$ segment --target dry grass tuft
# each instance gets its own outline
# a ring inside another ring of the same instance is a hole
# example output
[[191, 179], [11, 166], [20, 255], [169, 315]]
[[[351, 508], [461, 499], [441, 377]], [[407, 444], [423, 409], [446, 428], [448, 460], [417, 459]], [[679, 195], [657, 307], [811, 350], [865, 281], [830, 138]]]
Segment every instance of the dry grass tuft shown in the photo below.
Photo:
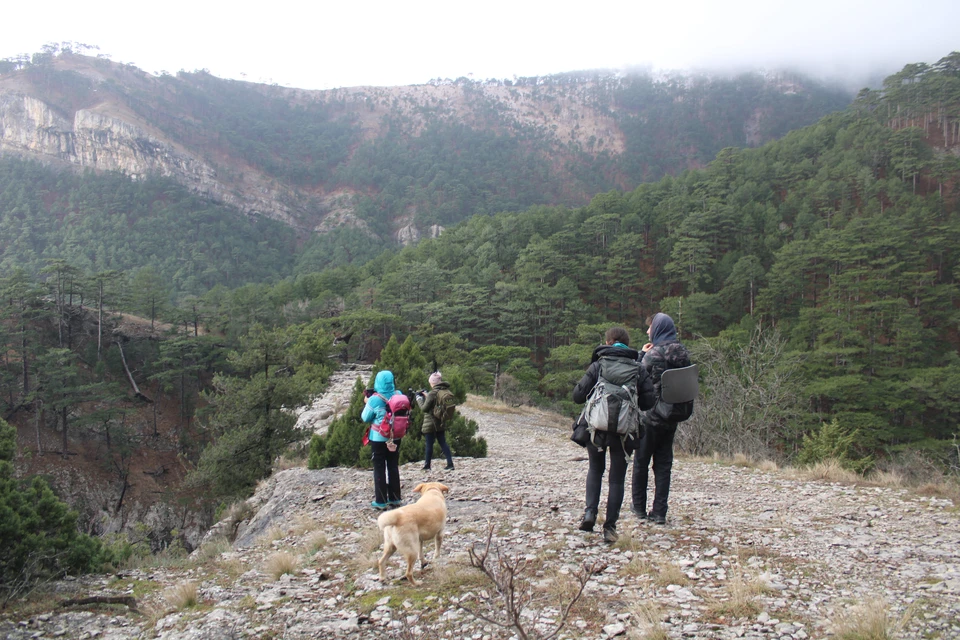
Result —
[[240, 523], [250, 518], [254, 515], [252, 506], [244, 500], [231, 504], [220, 516], [220, 520], [226, 524], [226, 529], [229, 533], [231, 542], [235, 536]]
[[[515, 407], [509, 405], [501, 401], [488, 397], [468, 394], [464, 406], [469, 409], [493, 413], [527, 415], [540, 415], [552, 421], [557, 419], [554, 414], [550, 414], [538, 408], [524, 405]], [[562, 418], [568, 425], [570, 420]]]
[[872, 483], [884, 487], [899, 488], [905, 486], [905, 479], [903, 475], [895, 471], [877, 471], [869, 475], [868, 480]]
[[945, 498], [953, 501], [955, 505], [960, 505], [960, 483], [945, 481], [946, 482], [927, 483], [917, 487], [916, 492], [920, 495]]
[[219, 560], [216, 564], [219, 570], [219, 574], [235, 581], [240, 575], [244, 573], [244, 565], [239, 559], [234, 558]]
[[168, 612], [163, 601], [144, 602], [142, 606], [138, 606], [140, 612], [144, 620], [146, 629], [154, 629], [156, 625]]
[[751, 458], [746, 455], [742, 453], [735, 453], [732, 462], [733, 466], [745, 467], [746, 468], [751, 468], [755, 466], [755, 464]]
[[[360, 547], [359, 553], [346, 559], [347, 564], [353, 573], [360, 574], [373, 570], [378, 570], [378, 564], [380, 548], [382, 542], [381, 535], [378, 527], [374, 525], [363, 531], [363, 535], [359, 543]], [[401, 554], [395, 553], [388, 562], [388, 566], [399, 559]], [[432, 557], [432, 546], [424, 550], [424, 556]]]
[[224, 553], [232, 550], [232, 546], [230, 542], [226, 537], [218, 536], [204, 542], [190, 557], [191, 561], [198, 564], [202, 564], [215, 559]]
[[814, 480], [851, 484], [855, 484], [862, 481], [862, 477], [856, 473], [847, 469], [843, 468], [837, 460], [830, 459], [819, 462], [813, 465], [796, 470], [799, 477]]
[[319, 526], [319, 522], [313, 518], [305, 514], [300, 514], [295, 521], [291, 531], [292, 535], [300, 537], [312, 531], [316, 530]]
[[546, 577], [544, 581], [547, 585], [543, 590], [550, 595], [550, 602], [569, 603], [579, 590], [579, 585], [574, 576], [569, 573], [564, 574], [556, 570], [552, 570], [546, 573]]
[[273, 469], [273, 473], [278, 473], [278, 472], [294, 468], [302, 468], [307, 466], [307, 457], [299, 453], [289, 453], [277, 457], [277, 458], [274, 462]]
[[680, 567], [671, 563], [660, 566], [655, 578], [655, 583], [657, 586], [664, 587], [672, 584], [682, 586], [689, 584], [690, 580]]
[[632, 607], [631, 612], [638, 622], [638, 629], [631, 631], [627, 636], [633, 640], [669, 640], [669, 634], [662, 623], [663, 615], [662, 610], [654, 603], [647, 601], [643, 601]]
[[852, 607], [845, 607], [838, 611], [836, 617], [832, 622], [833, 637], [837, 640], [893, 640], [900, 637], [903, 629], [913, 614], [913, 608], [908, 609], [900, 620], [892, 620], [888, 612], [886, 605], [881, 599], [874, 599]]
[[277, 580], [282, 576], [286, 574], [294, 575], [298, 569], [299, 565], [299, 560], [296, 556], [287, 552], [277, 552], [268, 557], [264, 566], [264, 570], [273, 580]]
[[765, 590], [765, 585], [748, 581], [741, 573], [737, 572], [732, 579], [728, 580], [725, 586], [729, 597], [725, 600], [716, 600], [710, 604], [709, 610], [712, 615], [738, 619], [753, 617], [760, 613], [761, 607], [756, 598], [757, 594]]
[[196, 606], [199, 601], [197, 584], [193, 582], [185, 582], [176, 585], [168, 589], [164, 593], [164, 598], [168, 604], [176, 610], [179, 611]]
[[766, 459], [758, 463], [758, 467], [756, 467], [762, 471], [769, 472], [777, 472], [780, 468], [778, 463], [772, 460]]
[[442, 593], [461, 594], [467, 591], [474, 591], [485, 587], [489, 587], [490, 583], [480, 571], [458, 562], [445, 562], [442, 555], [438, 563], [431, 562], [428, 566], [428, 571], [432, 571], [431, 583], [437, 585], [438, 592]]
[[274, 525], [262, 534], [258, 540], [259, 544], [266, 546], [270, 546], [275, 542], [282, 539], [286, 536], [286, 532], [281, 527]]
[[[632, 531], [627, 530], [620, 531], [618, 540], [611, 546], [622, 551], [632, 551], [636, 552], [639, 546], [633, 538]], [[623, 528], [621, 524], [621, 529]]]
[[624, 575], [637, 577], [643, 575], [654, 576], [656, 572], [656, 568], [648, 557], [637, 554], [620, 570]]
[[328, 539], [325, 533], [321, 531], [314, 531], [307, 540], [307, 554], [315, 554], [328, 545]]
[[644, 575], [652, 576], [656, 573], [656, 569], [647, 555], [643, 552], [642, 545], [642, 541], [634, 539], [630, 533], [622, 536], [615, 546], [625, 551], [633, 551], [633, 556], [629, 562], [621, 568], [620, 573], [628, 576], [632, 576], [636, 577]]
[[[366, 529], [363, 533], [360, 543], [361, 552], [368, 554], [379, 550], [382, 542], [381, 532], [377, 526], [373, 526]], [[429, 549], [432, 551], [433, 547], [429, 545]]]

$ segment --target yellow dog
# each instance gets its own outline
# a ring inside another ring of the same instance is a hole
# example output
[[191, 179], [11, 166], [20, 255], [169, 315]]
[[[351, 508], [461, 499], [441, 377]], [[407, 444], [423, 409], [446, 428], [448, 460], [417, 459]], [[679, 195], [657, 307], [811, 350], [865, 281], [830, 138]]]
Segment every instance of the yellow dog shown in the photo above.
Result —
[[386, 580], [386, 562], [393, 553], [397, 551], [405, 558], [407, 565], [405, 577], [412, 586], [418, 584], [413, 575], [413, 568], [417, 559], [421, 561], [421, 571], [426, 565], [423, 554], [423, 542], [431, 540], [435, 541], [434, 561], [439, 557], [447, 511], [445, 501], [445, 495], [450, 489], [439, 481], [417, 484], [413, 491], [422, 495], [417, 502], [409, 505], [386, 512], [380, 515], [377, 522], [384, 539], [384, 549], [379, 561], [379, 576], [382, 581]]

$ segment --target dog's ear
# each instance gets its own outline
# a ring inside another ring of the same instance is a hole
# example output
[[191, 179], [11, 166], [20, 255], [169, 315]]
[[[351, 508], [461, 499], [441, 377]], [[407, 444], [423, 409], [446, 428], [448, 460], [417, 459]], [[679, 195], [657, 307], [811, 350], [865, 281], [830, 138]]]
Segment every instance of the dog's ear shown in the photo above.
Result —
[[417, 493], [421, 493], [424, 486], [424, 484], [420, 482], [413, 490], [413, 492]]
[[444, 495], [448, 493], [449, 492], [449, 488], [445, 485], [441, 484], [439, 484], [439, 487], [442, 492]]

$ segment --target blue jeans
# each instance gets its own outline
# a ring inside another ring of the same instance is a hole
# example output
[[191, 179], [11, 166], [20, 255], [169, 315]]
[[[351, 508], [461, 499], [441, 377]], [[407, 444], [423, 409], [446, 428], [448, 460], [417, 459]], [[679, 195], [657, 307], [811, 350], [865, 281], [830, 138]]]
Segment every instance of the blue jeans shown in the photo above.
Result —
[[435, 439], [439, 443], [447, 461], [447, 465], [453, 467], [453, 462], [451, 450], [446, 441], [444, 431], [425, 434], [425, 460], [424, 467], [430, 468], [433, 455], [433, 448]]

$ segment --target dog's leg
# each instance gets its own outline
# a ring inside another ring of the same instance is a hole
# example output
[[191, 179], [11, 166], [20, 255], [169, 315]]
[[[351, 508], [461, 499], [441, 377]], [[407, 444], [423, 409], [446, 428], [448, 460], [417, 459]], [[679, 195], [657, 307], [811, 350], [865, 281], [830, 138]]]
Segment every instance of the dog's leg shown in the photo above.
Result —
[[414, 586], [418, 585], [418, 583], [414, 577], [413, 572], [416, 561], [416, 556], [411, 554], [406, 557], [407, 565], [406, 578], [409, 583]]
[[380, 580], [385, 582], [387, 578], [386, 575], [386, 563], [389, 558], [397, 549], [392, 540], [385, 536], [384, 550], [378, 562]]
[[427, 565], [427, 562], [423, 552], [423, 540], [420, 541], [419, 555], [419, 559], [422, 571]]
[[441, 546], [443, 535], [442, 531], [437, 534], [435, 540], [435, 544], [434, 561], [438, 560], [439, 556], [440, 556]]

